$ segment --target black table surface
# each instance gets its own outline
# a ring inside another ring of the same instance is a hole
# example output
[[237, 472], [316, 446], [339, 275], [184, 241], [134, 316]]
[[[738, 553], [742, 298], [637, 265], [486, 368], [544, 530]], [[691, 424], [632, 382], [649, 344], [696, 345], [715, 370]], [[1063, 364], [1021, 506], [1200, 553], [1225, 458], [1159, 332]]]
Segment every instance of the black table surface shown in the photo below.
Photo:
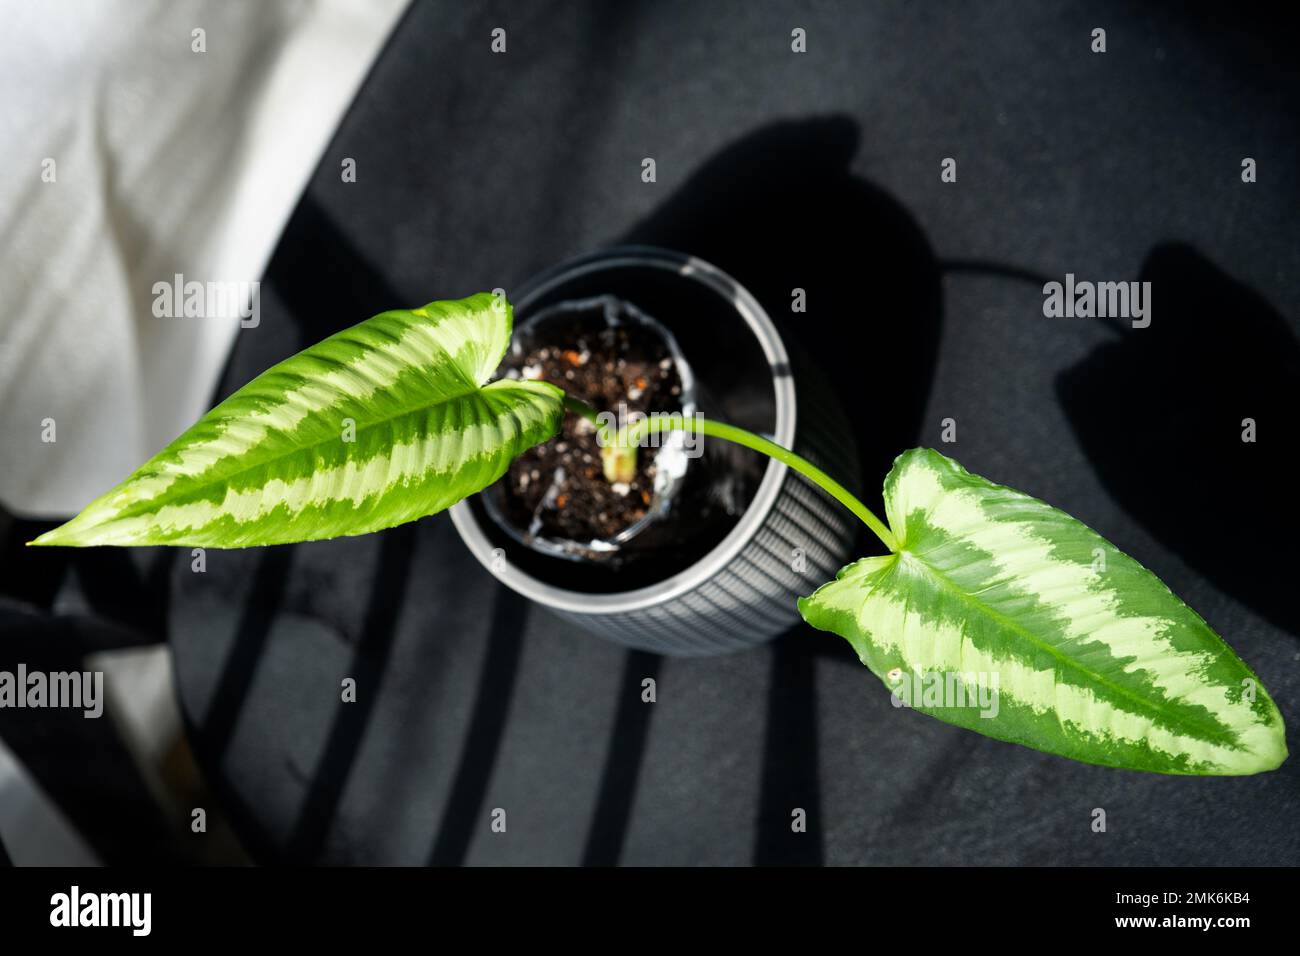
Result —
[[[262, 290], [262, 324], [239, 334], [221, 396], [284, 356], [380, 310], [515, 285], [560, 260], [620, 241], [654, 242], [710, 259], [746, 283], [827, 373], [858, 429], [867, 488], [877, 488], [896, 452], [921, 443], [1069, 511], [1146, 564], [1205, 617], [1261, 676], [1292, 726], [1300, 719], [1300, 637], [1288, 549], [1299, 531], [1292, 488], [1300, 301], [1300, 87], [1290, 28], [1234, 4], [1230, 19], [1193, 5], [1064, 4], [416, 3], [406, 15], [328, 148], [278, 248]], [[208, 553], [206, 574], [175, 559], [168, 621], [183, 708], [201, 764], [259, 859], [354, 863], [583, 864], [1293, 864], [1300, 860], [1300, 762], [1243, 780], [1176, 778], [1090, 767], [980, 737], [894, 706], [841, 639], [800, 626], [760, 650], [709, 659], [667, 659], [620, 649], [507, 592], [467, 554], [445, 514], [376, 535], [289, 547]], [[1152, 327], [1044, 317], [1042, 283], [1069, 273], [1085, 280], [1152, 281]], [[794, 287], [806, 289], [808, 312], [790, 313]], [[642, 678], [657, 679], [657, 702], [641, 702]], [[1258, 442], [1240, 441], [1245, 417], [1257, 419]], [[340, 703], [340, 683], [355, 678], [357, 702]], [[490, 32], [507, 29], [507, 52], [493, 54]], [[1257, 161], [1258, 182], [1241, 181], [1242, 158]], [[792, 29], [806, 30], [807, 53], [791, 52]], [[957, 160], [957, 182], [940, 181], [944, 158]], [[1107, 52], [1090, 51], [1095, 27], [1107, 30]], [[807, 833], [791, 832], [794, 809], [807, 811]], [[952, 418], [958, 441], [941, 444], [942, 420]], [[356, 159], [356, 183], [339, 176], [346, 157]], [[645, 157], [656, 160], [656, 182], [640, 179]], [[1094, 809], [1106, 810], [1106, 833], [1093, 832]]]

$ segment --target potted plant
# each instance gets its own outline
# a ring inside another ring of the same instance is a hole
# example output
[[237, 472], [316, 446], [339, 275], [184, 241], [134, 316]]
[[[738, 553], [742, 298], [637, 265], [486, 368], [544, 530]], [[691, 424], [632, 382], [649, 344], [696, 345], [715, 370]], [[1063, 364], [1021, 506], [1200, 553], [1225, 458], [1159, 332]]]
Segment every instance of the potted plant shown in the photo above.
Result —
[[1089, 763], [1175, 774], [1240, 775], [1275, 769], [1287, 756], [1283, 718], [1256, 676], [1210, 628], [1146, 569], [1069, 515], [1027, 495], [980, 478], [934, 450], [914, 449], [900, 454], [884, 483], [886, 522], [814, 462], [781, 443], [732, 423], [675, 412], [617, 423], [555, 384], [529, 378], [493, 378], [510, 345], [514, 311], [502, 294], [483, 294], [380, 314], [306, 349], [256, 377], [72, 520], [31, 542], [43, 546], [150, 545], [245, 547], [363, 534], [449, 509], [502, 478], [517, 457], [557, 435], [570, 414], [585, 420], [598, 440], [601, 474], [614, 483], [634, 474], [649, 436], [679, 431], [760, 452], [825, 493], [878, 538], [884, 553], [856, 560], [796, 605], [812, 626], [842, 635], [900, 703], [976, 732]]
[[[472, 554], [508, 587], [601, 637], [653, 652], [685, 657], [732, 651], [767, 641], [799, 622], [796, 600], [814, 584], [830, 577], [851, 557], [860, 526], [852, 515], [774, 460], [679, 430], [652, 436], [637, 463], [655, 473], [624, 483], [603, 474], [596, 426], [576, 414], [567, 416], [557, 439], [527, 451], [512, 463], [503, 482], [451, 508], [452, 521]], [[758, 301], [729, 275], [698, 259], [655, 247], [618, 247], [559, 265], [521, 288], [514, 306], [518, 326], [504, 366], [506, 374], [541, 375], [617, 422], [644, 412], [704, 414], [767, 436], [853, 485], [860, 470], [852, 433], [815, 369], [787, 344]], [[618, 535], [596, 520], [611, 504], [641, 506], [616, 523]], [[631, 328], [652, 341], [631, 352], [605, 341]], [[640, 393], [662, 375], [670, 375], [656, 401]]]

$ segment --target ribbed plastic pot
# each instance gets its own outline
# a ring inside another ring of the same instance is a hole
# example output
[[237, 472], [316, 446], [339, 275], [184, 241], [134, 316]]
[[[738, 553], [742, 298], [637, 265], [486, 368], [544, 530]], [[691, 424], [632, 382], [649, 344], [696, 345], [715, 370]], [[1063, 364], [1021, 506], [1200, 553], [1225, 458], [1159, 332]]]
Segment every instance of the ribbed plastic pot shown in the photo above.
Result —
[[[526, 569], [511, 550], [522, 547], [495, 534], [481, 506], [467, 500], [450, 509], [454, 525], [472, 554], [504, 584], [595, 635], [638, 649], [674, 656], [705, 656], [740, 650], [771, 640], [799, 621], [796, 600], [831, 578], [850, 558], [858, 530], [855, 518], [841, 505], [778, 462], [769, 460], [748, 507], [723, 539], [699, 560], [659, 581], [630, 590], [598, 593], [561, 584]], [[798, 355], [793, 356], [759, 302], [732, 278], [708, 263], [680, 253], [648, 247], [619, 247], [568, 262], [539, 276], [513, 296], [518, 323], [533, 309], [565, 297], [567, 288], [582, 288], [583, 294], [639, 276], [671, 291], [677, 285], [694, 306], [680, 315], [655, 315], [681, 337], [674, 323], [705, 322], [701, 301], [714, 300], [713, 320], [723, 326], [733, 359], [759, 365], [746, 372], [772, 390], [762, 397], [770, 428], [756, 429], [818, 465], [856, 494], [860, 489], [857, 453], [844, 416], [814, 369]], [[581, 564], [567, 573], [581, 576]]]

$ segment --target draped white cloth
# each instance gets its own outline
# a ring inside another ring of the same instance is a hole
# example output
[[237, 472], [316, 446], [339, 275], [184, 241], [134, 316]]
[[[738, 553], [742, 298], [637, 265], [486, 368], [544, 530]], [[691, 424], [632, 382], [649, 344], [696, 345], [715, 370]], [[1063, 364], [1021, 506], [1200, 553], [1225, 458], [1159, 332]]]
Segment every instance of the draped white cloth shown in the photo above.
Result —
[[59, 517], [74, 513], [172, 439], [204, 411], [235, 334], [257, 334], [234, 318], [167, 318], [154, 315], [154, 284], [182, 274], [187, 281], [227, 283], [259, 280], [288, 216], [406, 0], [266, 0], [262, 2], [60, 0], [57, 4], [0, 0], [0, 148], [5, 170], [0, 187], [0, 503], [26, 517]]

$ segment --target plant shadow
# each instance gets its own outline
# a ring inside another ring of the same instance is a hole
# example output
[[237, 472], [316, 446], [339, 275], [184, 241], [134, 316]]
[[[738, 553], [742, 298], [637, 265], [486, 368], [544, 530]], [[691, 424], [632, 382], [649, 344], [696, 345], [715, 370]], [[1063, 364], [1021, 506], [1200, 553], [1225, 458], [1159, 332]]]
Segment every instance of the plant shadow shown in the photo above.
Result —
[[[858, 125], [846, 117], [834, 116], [770, 124], [740, 139], [705, 162], [664, 204], [620, 238], [621, 242], [667, 247], [707, 260], [733, 276], [761, 302], [791, 350], [806, 354], [848, 416], [862, 473], [834, 476], [850, 487], [862, 487], [867, 505], [878, 507], [881, 484], [895, 457], [917, 440], [934, 373], [942, 317], [941, 268], [919, 224], [895, 199], [851, 170], [861, 139]], [[818, 765], [816, 658], [824, 656], [857, 664], [848, 643], [799, 625], [775, 641], [771, 653], [754, 861], [758, 865], [817, 865], [823, 862]], [[620, 746], [623, 740], [644, 746], [644, 728], [620, 727], [621, 740], [609, 750], [635, 766], [640, 760]], [[791, 831], [790, 807], [804, 808], [810, 829], [803, 834]], [[863, 395], [890, 397], [879, 412], [862, 413]], [[805, 292], [806, 312], [793, 312], [796, 288]], [[626, 822], [627, 812], [601, 808], [605, 816]], [[877, 549], [862, 530], [858, 548]], [[638, 708], [633, 718], [648, 722], [649, 708]]]
[[[1107, 490], [1137, 522], [1217, 587], [1292, 634], [1300, 634], [1300, 611], [1288, 592], [1294, 542], [1300, 531], [1300, 509], [1293, 506], [1295, 427], [1292, 414], [1300, 378], [1300, 344], [1282, 316], [1257, 293], [1231, 277], [1187, 244], [1167, 243], [1152, 249], [1138, 279], [1151, 282], [1152, 318], [1149, 328], [1125, 330], [1120, 340], [1105, 344], [1057, 378], [1057, 392], [1082, 446]], [[1252, 420], [1257, 441], [1242, 440]]]
[[[940, 267], [920, 226], [896, 200], [851, 170], [861, 137], [857, 124], [847, 117], [828, 117], [770, 124], [738, 140], [705, 162], [662, 206], [623, 236], [621, 241], [673, 248], [706, 260], [728, 272], [757, 297], [787, 340], [811, 357], [851, 419], [864, 473], [855, 477], [873, 501], [895, 456], [917, 438], [934, 371], [942, 312]], [[859, 411], [864, 395], [890, 396], [886, 408], [868, 415]], [[805, 290], [806, 312], [792, 312], [795, 288]]]

